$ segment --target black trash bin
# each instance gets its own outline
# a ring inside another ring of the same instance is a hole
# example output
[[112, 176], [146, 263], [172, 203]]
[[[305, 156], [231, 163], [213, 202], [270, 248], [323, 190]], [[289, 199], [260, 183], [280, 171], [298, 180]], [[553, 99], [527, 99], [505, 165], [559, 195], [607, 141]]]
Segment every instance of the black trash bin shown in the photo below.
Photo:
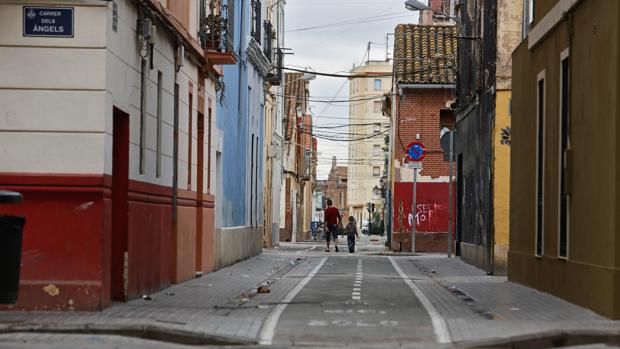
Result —
[[[17, 301], [20, 275], [23, 228], [25, 224], [25, 218], [16, 216], [0, 215], [0, 304], [13, 304]], [[16, 203], [21, 202], [21, 195], [14, 192], [0, 191], [0, 203]]]

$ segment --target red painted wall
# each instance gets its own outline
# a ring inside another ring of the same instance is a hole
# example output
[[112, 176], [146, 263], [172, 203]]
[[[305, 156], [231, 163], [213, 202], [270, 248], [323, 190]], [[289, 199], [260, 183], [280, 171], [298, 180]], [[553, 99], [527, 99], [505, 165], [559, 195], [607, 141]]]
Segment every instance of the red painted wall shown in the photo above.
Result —
[[111, 183], [102, 176], [92, 175], [75, 175], [69, 176], [55, 175], [0, 174], [0, 188], [18, 191], [24, 195], [24, 203], [0, 206], [0, 214], [8, 214], [25, 216], [27, 220], [22, 249], [22, 265], [20, 290], [17, 308], [48, 310], [101, 309], [109, 304], [109, 293], [105, 286], [109, 279], [110, 225], [104, 222], [111, 219], [110, 188]]
[[[420, 232], [447, 232], [448, 228], [448, 195], [449, 187], [448, 183], [417, 183], [417, 222], [416, 229]], [[408, 216], [411, 211], [413, 191], [412, 182], [396, 182], [395, 186], [393, 208], [394, 206], [394, 231], [400, 231], [399, 208], [402, 201], [403, 209], [402, 222], [404, 226], [404, 231], [411, 231], [411, 227], [408, 223]]]
[[[0, 174], [0, 189], [20, 191], [24, 196], [24, 203], [0, 206], [0, 213], [25, 216], [27, 221], [24, 233], [22, 256], [23, 263], [18, 304], [8, 309], [53, 310], [101, 310], [110, 304], [112, 212], [111, 191], [112, 181], [110, 176], [94, 175]], [[160, 290], [170, 285], [173, 280], [173, 272], [177, 266], [174, 256], [184, 251], [174, 251], [176, 247], [172, 216], [172, 192], [170, 188], [134, 181], [129, 181], [128, 263], [128, 295], [130, 299]], [[206, 271], [213, 269], [214, 247], [214, 197], [209, 197], [205, 204], [206, 220]], [[180, 195], [179, 205], [196, 210], [197, 203], [194, 192], [191, 200]], [[193, 274], [196, 266], [193, 259], [186, 271]]]

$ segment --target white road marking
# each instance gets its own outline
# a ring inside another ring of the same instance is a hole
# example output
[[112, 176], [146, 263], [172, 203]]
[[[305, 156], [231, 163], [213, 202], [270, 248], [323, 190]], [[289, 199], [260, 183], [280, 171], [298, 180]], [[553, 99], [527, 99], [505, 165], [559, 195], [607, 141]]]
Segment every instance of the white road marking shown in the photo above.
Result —
[[352, 300], [357, 301], [361, 301], [361, 286], [363, 275], [363, 271], [362, 260], [358, 259], [356, 276], [355, 281], [353, 286], [352, 299]]
[[327, 257], [323, 257], [319, 262], [311, 271], [308, 275], [303, 278], [284, 298], [274, 309], [269, 315], [262, 327], [259, 338], [259, 344], [264, 345], [272, 345], [273, 340], [278, 321], [281, 315], [287, 306], [306, 285], [318, 272], [327, 260]]
[[335, 320], [331, 322], [333, 323], [331, 324], [342, 327], [350, 326], [352, 323], [351, 321], [347, 320]]
[[[400, 325], [398, 321], [389, 320], [385, 320], [378, 322], [380, 323], [365, 322], [362, 320], [357, 320], [354, 324], [351, 320], [338, 319], [331, 321], [331, 324], [341, 327], [349, 327], [354, 325], [360, 327], [375, 327], [379, 325], [386, 327], [392, 327]], [[329, 322], [324, 320], [310, 320], [307, 326], [316, 327], [324, 327], [329, 325]]]
[[323, 327], [328, 325], [327, 321], [321, 320], [311, 320], [308, 325], [314, 327]]
[[414, 283], [409, 279], [396, 262], [393, 257], [388, 257], [394, 268], [403, 280], [412, 290], [424, 307], [431, 318], [435, 334], [439, 343], [451, 343], [451, 337], [446, 322], [433, 305]]

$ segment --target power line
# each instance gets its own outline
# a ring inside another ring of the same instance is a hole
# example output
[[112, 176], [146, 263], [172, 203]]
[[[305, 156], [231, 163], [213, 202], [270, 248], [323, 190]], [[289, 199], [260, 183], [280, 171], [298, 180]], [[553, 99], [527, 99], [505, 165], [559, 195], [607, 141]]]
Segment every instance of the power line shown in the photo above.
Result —
[[410, 17], [410, 15], [403, 15], [401, 11], [380, 15], [376, 15], [371, 17], [367, 17], [354, 19], [349, 20], [318, 25], [300, 28], [293, 29], [285, 31], [287, 33], [306, 31], [313, 30], [329, 28], [334, 27], [351, 25], [367, 23], [386, 20], [406, 17]]
[[282, 69], [296, 72], [312, 74], [320, 76], [334, 77], [347, 78], [361, 78], [384, 77], [392, 77], [392, 73], [388, 74], [379, 74], [375, 75], [371, 74], [339, 74], [329, 73], [317, 72], [300, 69], [293, 68], [289, 67], [277, 67]]

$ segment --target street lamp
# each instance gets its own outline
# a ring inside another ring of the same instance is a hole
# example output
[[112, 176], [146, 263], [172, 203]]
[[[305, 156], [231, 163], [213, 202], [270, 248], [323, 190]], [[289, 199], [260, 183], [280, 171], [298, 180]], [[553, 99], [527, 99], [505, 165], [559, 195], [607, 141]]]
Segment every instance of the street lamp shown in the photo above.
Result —
[[405, 0], [405, 8], [411, 11], [423, 11], [428, 10], [433, 11], [433, 13], [440, 15], [455, 21], [456, 22], [460, 24], [462, 24], [461, 20], [459, 18], [455, 17], [443, 12], [434, 9], [422, 2], [417, 0]]
[[308, 81], [315, 80], [317, 76], [316, 74], [312, 73], [304, 73], [304, 75], [299, 79], [301, 80]]

